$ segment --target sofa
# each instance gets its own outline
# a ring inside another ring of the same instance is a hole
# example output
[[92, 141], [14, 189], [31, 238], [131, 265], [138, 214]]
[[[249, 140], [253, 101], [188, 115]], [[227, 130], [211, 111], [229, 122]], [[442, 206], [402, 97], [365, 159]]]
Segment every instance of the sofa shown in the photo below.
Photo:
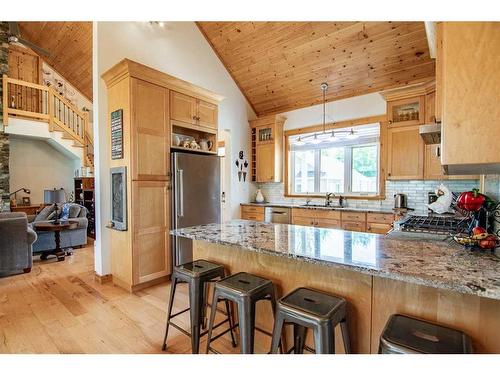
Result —
[[26, 214], [22, 212], [4, 212], [0, 214], [0, 277], [22, 272], [30, 272], [32, 267], [32, 245], [37, 239], [37, 235], [28, 224], [28, 220]]
[[[88, 226], [87, 211], [86, 207], [73, 203], [67, 206], [70, 207], [69, 212], [68, 219], [78, 222], [78, 226], [74, 229], [61, 231], [60, 236], [60, 243], [62, 249], [87, 245], [87, 228]], [[51, 221], [55, 219], [55, 212], [54, 205], [50, 206], [47, 206], [37, 215], [33, 219], [30, 223], [30, 225], [37, 233], [38, 237], [36, 241], [33, 245], [33, 253], [36, 254], [46, 251], [54, 250], [56, 248], [54, 232], [46, 231], [36, 231], [36, 222]], [[62, 220], [66, 219], [65, 217], [61, 218], [64, 212], [59, 207], [59, 216]]]

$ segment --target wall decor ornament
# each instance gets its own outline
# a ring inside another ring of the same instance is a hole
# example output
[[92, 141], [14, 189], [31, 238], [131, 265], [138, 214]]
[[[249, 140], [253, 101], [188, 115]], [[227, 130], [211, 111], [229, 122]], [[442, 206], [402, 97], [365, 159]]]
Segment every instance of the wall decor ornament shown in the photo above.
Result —
[[238, 174], [238, 179], [240, 183], [243, 180], [244, 183], [246, 181], [247, 171], [249, 163], [248, 162], [244, 157], [244, 152], [240, 150], [238, 154], [238, 158], [235, 162], [235, 164], [237, 168]]

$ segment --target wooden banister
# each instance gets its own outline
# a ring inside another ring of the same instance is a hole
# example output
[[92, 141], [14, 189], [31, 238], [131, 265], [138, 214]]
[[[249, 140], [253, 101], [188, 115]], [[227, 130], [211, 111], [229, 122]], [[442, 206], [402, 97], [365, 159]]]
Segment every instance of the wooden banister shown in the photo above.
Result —
[[48, 123], [50, 131], [56, 130], [64, 132], [72, 139], [85, 148], [85, 157], [89, 152], [88, 146], [93, 147], [92, 139], [88, 135], [86, 130], [88, 126], [89, 117], [87, 112], [80, 111], [76, 106], [51, 87], [46, 86], [11, 78], [4, 74], [3, 77], [3, 106], [4, 116], [3, 121], [4, 125], [8, 125], [8, 116], [34, 119]]

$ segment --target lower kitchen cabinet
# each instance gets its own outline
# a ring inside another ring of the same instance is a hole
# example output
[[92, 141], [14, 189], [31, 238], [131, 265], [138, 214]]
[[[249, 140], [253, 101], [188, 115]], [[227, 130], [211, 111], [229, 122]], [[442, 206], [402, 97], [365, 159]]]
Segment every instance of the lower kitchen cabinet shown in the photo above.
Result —
[[242, 205], [241, 208], [241, 219], [247, 220], [258, 221], [264, 221], [265, 217], [265, 208], [263, 207], [254, 206], [250, 205]]
[[354, 221], [342, 221], [342, 229], [350, 231], [366, 232], [366, 222]]
[[375, 223], [371, 222], [366, 224], [366, 232], [371, 233], [381, 234], [385, 234], [392, 229], [392, 224], [379, 223]]

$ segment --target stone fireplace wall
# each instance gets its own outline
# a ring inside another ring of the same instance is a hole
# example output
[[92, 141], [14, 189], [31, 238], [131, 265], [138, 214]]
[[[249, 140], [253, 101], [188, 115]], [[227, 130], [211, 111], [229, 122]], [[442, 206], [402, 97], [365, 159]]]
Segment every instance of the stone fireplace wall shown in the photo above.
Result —
[[[3, 104], [1, 98], [0, 100], [0, 212], [2, 208], [2, 201], [9, 202], [8, 194], [9, 192], [9, 157], [10, 153], [9, 146], [9, 136], [3, 132]], [[7, 36], [8, 26], [7, 22], [0, 22], [0, 98], [3, 97], [2, 75], [8, 73], [8, 43]]]

